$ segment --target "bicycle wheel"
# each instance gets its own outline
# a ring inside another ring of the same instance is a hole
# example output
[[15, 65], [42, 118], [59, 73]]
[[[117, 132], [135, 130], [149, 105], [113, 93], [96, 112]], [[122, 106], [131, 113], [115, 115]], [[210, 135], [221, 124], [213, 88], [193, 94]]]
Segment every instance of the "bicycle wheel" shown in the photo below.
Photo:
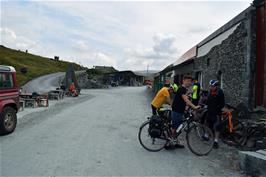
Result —
[[223, 142], [224, 143], [230, 146], [236, 146], [240, 147], [245, 145], [247, 141], [247, 135], [246, 131], [247, 131], [245, 127], [241, 122], [237, 121], [235, 121], [233, 125], [234, 125], [234, 130], [231, 134], [231, 132], [229, 132], [229, 129], [228, 125], [224, 125], [224, 130], [220, 137]]
[[239, 122], [235, 125], [234, 130], [235, 128], [233, 135], [233, 139], [235, 143], [237, 143], [238, 146], [244, 146], [246, 144], [247, 140], [246, 129], [244, 125], [242, 124], [244, 123]]
[[214, 136], [211, 130], [207, 126], [197, 123], [193, 123], [193, 124], [189, 129], [186, 135], [187, 144], [189, 148], [191, 151], [192, 152], [197, 155], [200, 156], [208, 155], [211, 151], [213, 148], [214, 140]]
[[147, 150], [153, 152], [157, 152], [163, 149], [168, 141], [166, 137], [163, 134], [161, 138], [153, 138], [150, 136], [148, 131], [149, 127], [149, 121], [147, 121], [143, 123], [139, 130], [139, 132], [138, 136], [140, 144]]

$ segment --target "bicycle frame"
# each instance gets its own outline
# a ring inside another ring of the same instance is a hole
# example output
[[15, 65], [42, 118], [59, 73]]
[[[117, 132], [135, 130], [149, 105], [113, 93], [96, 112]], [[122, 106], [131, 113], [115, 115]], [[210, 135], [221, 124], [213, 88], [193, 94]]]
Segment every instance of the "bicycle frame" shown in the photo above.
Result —
[[[184, 124], [183, 125], [182, 129], [178, 132], [177, 133], [177, 137], [179, 136], [184, 132], [186, 132], [186, 134], [189, 130], [191, 126], [189, 125], [195, 121], [192, 120], [193, 114], [192, 115], [193, 110], [192, 110], [190, 108], [184, 116], [184, 119], [182, 121], [180, 125]], [[169, 130], [167, 131], [170, 131], [170, 135], [172, 134], [171, 129], [172, 128], [168, 127]]]
[[233, 133], [235, 130], [233, 123], [232, 117], [233, 119], [232, 115], [232, 111], [228, 110], [230, 111], [225, 111], [222, 113], [221, 120], [222, 122], [221, 123], [223, 126], [223, 123], [228, 122], [229, 133]]

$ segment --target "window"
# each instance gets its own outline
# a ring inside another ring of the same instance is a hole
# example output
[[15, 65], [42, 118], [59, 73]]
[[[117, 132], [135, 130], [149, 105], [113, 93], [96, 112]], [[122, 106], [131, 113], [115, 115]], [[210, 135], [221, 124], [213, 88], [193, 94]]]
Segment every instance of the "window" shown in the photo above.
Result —
[[210, 64], [210, 58], [207, 58], [207, 66], [211, 65]]
[[201, 72], [197, 72], [196, 74], [196, 78], [201, 85], [203, 83], [203, 79], [202, 74]]
[[218, 71], [217, 76], [217, 80], [219, 80], [220, 84], [220, 86], [223, 90], [223, 76], [221, 71]]
[[12, 74], [10, 73], [0, 73], [0, 89], [13, 88], [13, 83]]

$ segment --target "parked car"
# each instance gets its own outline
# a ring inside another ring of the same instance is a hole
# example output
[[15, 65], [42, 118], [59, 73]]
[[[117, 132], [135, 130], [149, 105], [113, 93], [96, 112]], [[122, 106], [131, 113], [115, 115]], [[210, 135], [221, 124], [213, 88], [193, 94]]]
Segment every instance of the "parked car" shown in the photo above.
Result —
[[19, 109], [19, 89], [16, 80], [16, 71], [14, 67], [0, 65], [0, 134], [3, 135], [12, 133], [15, 130], [17, 122], [17, 115], [16, 115]]

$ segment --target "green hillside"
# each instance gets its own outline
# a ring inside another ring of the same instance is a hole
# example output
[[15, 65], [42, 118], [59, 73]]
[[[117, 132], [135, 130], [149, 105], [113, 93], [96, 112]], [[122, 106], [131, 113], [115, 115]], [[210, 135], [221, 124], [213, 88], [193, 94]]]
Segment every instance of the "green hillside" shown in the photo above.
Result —
[[[15, 68], [17, 72], [17, 79], [20, 86], [33, 79], [40, 76], [52, 73], [58, 72], [62, 72], [66, 71], [67, 68], [70, 63], [71, 62], [61, 61], [56, 61], [51, 59], [23, 52], [4, 47], [4, 46], [0, 45], [0, 65], [7, 65], [15, 67]], [[73, 63], [74, 68], [76, 71], [86, 69], [77, 64]], [[21, 73], [21, 68], [27, 68], [28, 73], [27, 71], [26, 75]]]

